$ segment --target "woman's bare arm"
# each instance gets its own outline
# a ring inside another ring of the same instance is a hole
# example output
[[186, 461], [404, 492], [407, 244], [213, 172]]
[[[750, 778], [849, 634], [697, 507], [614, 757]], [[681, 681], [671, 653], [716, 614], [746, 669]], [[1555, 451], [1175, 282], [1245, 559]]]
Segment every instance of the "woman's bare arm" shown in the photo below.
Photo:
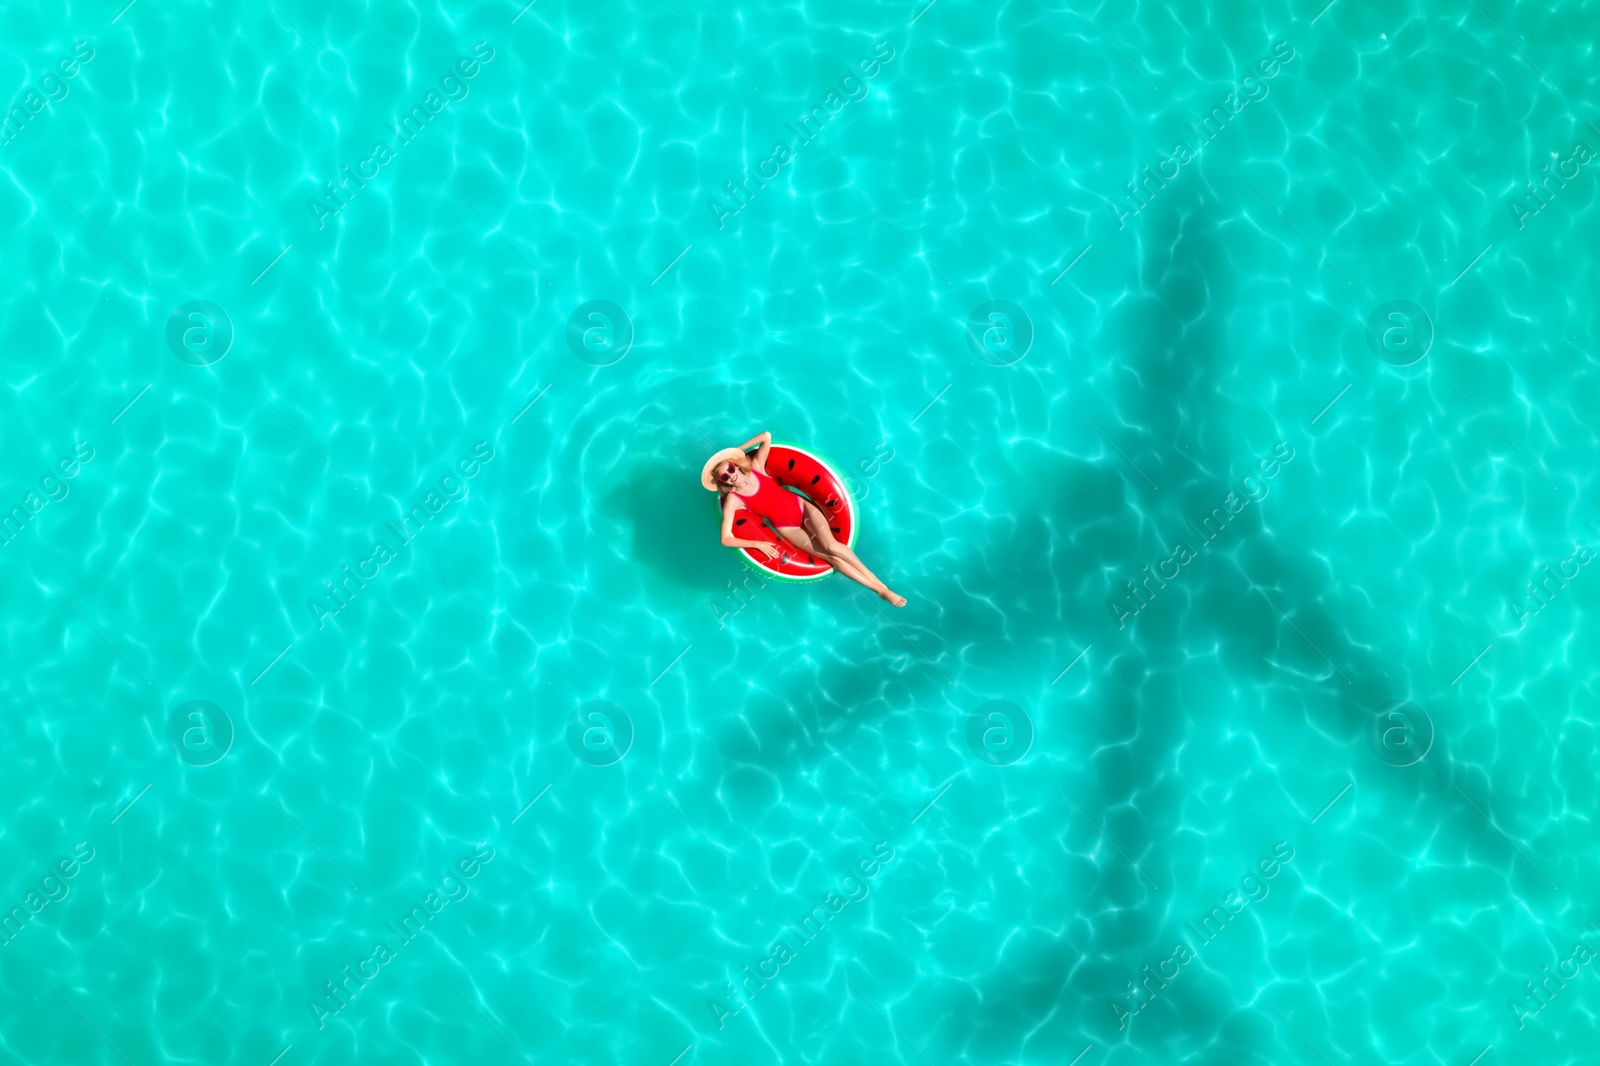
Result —
[[741, 452], [753, 446], [759, 446], [757, 453], [752, 459], [752, 465], [764, 473], [766, 461], [771, 447], [772, 439], [770, 432], [763, 431], [740, 446]]
[[721, 542], [724, 546], [735, 548], [747, 548], [760, 550], [769, 558], [776, 558], [780, 552], [768, 542], [745, 539], [735, 536], [733, 531], [734, 517], [739, 507], [730, 494], [724, 497]]

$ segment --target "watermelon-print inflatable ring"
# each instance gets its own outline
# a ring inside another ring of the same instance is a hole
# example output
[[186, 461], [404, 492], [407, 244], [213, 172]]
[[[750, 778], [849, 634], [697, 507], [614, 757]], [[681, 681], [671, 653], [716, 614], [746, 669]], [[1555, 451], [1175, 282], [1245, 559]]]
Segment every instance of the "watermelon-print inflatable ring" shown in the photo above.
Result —
[[[781, 487], [805, 495], [826, 515], [835, 539], [854, 549], [859, 522], [857, 508], [846, 489], [843, 477], [819, 455], [796, 445], [774, 443], [769, 449], [766, 470]], [[820, 580], [835, 572], [833, 567], [788, 543], [760, 518], [741, 505], [736, 510], [734, 519], [735, 533], [739, 538], [767, 542], [779, 548], [780, 556], [773, 560], [755, 548], [734, 548], [746, 565], [773, 579], [796, 583], [807, 583]], [[719, 501], [717, 519], [721, 522], [721, 506]]]

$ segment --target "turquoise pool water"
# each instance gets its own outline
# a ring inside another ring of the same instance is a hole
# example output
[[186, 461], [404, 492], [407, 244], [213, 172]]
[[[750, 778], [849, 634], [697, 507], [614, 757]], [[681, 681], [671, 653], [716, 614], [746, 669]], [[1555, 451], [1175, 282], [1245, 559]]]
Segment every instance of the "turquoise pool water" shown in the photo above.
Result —
[[[1496, 1], [1387, 5], [844, 4], [224, 4], [110, 0], [0, 9], [0, 81], [15, 87], [0, 150], [4, 618], [0, 1060], [33, 1064], [102, 1063], [1155, 1064], [1596, 1062], [1596, 637], [1596, 354], [1593, 12]], [[815, 448], [852, 474], [865, 518], [861, 557], [911, 602], [896, 612], [845, 580], [764, 588], [721, 546], [697, 472], [707, 454], [762, 430]]]

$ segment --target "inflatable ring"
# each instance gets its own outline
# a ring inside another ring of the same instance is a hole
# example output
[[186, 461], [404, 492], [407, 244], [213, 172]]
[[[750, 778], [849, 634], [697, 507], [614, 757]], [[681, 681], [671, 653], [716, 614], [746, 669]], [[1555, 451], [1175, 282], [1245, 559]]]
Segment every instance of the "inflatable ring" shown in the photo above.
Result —
[[[847, 546], [854, 546], [859, 523], [856, 505], [846, 489], [844, 478], [819, 455], [794, 445], [774, 444], [769, 448], [766, 470], [781, 487], [805, 496], [826, 515], [835, 538]], [[741, 505], [734, 512], [734, 533], [738, 538], [772, 543], [780, 549], [780, 557], [773, 560], [754, 548], [734, 548], [746, 565], [768, 578], [795, 583], [807, 583], [819, 580], [834, 572], [832, 566], [795, 547], [779, 536], [767, 523]]]

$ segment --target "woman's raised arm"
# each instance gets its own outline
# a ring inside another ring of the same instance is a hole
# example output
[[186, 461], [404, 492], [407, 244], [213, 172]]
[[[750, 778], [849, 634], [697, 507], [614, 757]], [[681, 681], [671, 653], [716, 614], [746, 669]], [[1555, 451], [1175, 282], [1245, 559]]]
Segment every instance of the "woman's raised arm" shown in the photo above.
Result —
[[765, 465], [772, 442], [772, 436], [770, 432], [763, 431], [740, 446], [740, 450], [744, 451], [753, 446], [759, 445], [759, 450], [752, 460], [753, 465], [765, 472]]

